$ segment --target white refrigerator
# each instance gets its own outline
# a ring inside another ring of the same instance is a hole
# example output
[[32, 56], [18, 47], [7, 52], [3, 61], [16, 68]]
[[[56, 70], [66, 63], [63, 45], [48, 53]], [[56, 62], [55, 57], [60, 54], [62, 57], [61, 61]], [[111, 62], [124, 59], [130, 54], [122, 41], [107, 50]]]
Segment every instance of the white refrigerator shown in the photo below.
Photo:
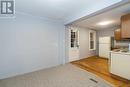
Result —
[[101, 57], [109, 59], [110, 58], [111, 44], [111, 37], [99, 37], [99, 57]]

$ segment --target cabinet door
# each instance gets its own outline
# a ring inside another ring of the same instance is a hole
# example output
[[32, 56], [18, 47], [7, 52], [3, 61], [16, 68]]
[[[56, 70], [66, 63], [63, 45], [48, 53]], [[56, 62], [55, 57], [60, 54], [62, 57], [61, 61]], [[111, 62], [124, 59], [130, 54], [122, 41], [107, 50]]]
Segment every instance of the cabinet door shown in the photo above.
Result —
[[121, 37], [124, 39], [129, 39], [130, 37], [130, 14], [128, 14], [121, 17]]
[[127, 79], [130, 80], [130, 55], [119, 54], [113, 53], [111, 55], [111, 65], [110, 69], [111, 73], [119, 76]]
[[121, 41], [121, 29], [116, 29], [114, 33], [115, 35], [115, 40], [119, 41], [120, 39]]

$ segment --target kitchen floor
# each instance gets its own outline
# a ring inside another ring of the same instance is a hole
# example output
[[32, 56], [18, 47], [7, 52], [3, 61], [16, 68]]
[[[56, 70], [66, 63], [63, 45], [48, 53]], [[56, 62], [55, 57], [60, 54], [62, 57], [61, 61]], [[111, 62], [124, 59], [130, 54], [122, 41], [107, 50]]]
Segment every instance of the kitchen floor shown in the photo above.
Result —
[[[124, 79], [122, 79], [113, 75], [109, 73], [109, 69], [108, 60], [107, 59], [94, 56], [95, 57], [91, 57], [84, 59], [83, 59], [76, 61], [72, 62], [72, 64], [77, 66], [88, 71], [93, 73], [99, 76], [105, 80], [109, 82], [114, 85], [116, 86], [114, 87], [130, 87], [130, 81], [128, 81]], [[116, 78], [113, 78], [114, 77]]]

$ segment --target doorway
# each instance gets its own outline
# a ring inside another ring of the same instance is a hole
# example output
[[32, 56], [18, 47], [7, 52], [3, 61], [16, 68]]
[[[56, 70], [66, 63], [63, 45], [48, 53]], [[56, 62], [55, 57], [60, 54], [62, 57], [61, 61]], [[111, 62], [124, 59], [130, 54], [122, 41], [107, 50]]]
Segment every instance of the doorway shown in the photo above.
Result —
[[69, 49], [69, 62], [76, 61], [74, 60], [79, 60], [79, 46], [80, 48], [79, 41], [79, 29], [72, 27], [70, 27], [69, 30], [69, 38], [68, 36], [69, 45], [68, 45], [69, 47], [68, 51]]

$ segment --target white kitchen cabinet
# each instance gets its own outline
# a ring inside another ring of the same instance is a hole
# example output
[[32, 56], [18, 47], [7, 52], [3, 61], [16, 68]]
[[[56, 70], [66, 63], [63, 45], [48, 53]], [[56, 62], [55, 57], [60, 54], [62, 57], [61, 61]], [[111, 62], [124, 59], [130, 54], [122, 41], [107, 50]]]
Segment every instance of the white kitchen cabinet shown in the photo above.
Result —
[[126, 54], [124, 53], [125, 54], [121, 53], [116, 52], [118, 53], [114, 52], [111, 52], [110, 65], [110, 71], [111, 73], [116, 75], [127, 79], [130, 80], [130, 54]]

